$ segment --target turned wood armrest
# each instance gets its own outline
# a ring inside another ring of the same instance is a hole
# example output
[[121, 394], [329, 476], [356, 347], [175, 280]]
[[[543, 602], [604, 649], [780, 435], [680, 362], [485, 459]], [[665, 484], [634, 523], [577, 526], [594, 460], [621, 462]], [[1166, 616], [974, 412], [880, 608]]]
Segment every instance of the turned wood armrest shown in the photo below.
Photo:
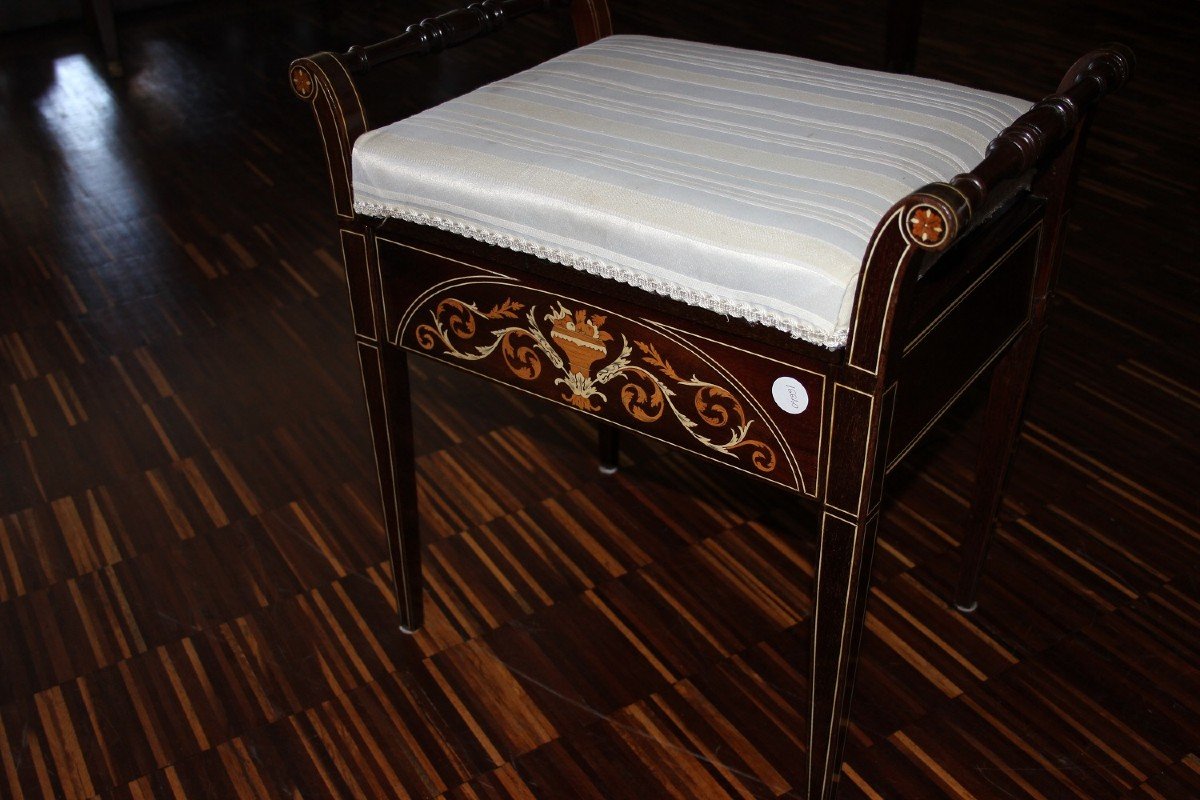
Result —
[[944, 219], [909, 219], [908, 229], [916, 246], [933, 250], [945, 249], [970, 224], [972, 216], [982, 212], [990, 206], [996, 188], [1027, 173], [1052, 154], [1059, 143], [1071, 138], [1082, 129], [1090, 111], [1101, 98], [1123, 85], [1131, 75], [1135, 62], [1133, 52], [1122, 44], [1109, 44], [1093, 51], [1079, 59], [1066, 74], [1055, 93], [1040, 101], [1002, 132], [989, 144], [986, 157], [975, 168], [944, 183], [933, 183], [919, 189], [900, 202], [911, 207], [927, 203], [934, 212], [940, 212]]
[[[892, 342], [892, 332], [904, 298], [912, 295], [908, 288], [923, 270], [909, 268], [914, 260], [927, 261], [951, 246], [970, 224], [974, 215], [987, 215], [1015, 181], [1032, 174], [1034, 191], [1047, 181], [1061, 184], [1049, 192], [1055, 199], [1046, 216], [1053, 219], [1044, 246], [1057, 248], [1074, 148], [1097, 101], [1129, 80], [1135, 61], [1131, 49], [1119, 44], [1108, 44], [1082, 57], [1069, 69], [1056, 92], [1036, 104], [990, 142], [985, 158], [973, 169], [946, 182], [929, 183], [900, 200], [884, 216], [873, 235], [858, 286], [847, 348], [847, 364], [881, 380]], [[1035, 292], [1040, 304], [1053, 278], [1048, 270], [1038, 274]]]
[[303, 100], [310, 102], [323, 140], [337, 215], [348, 219], [354, 217], [351, 181], [351, 151], [356, 139], [371, 128], [353, 75], [367, 72], [371, 68], [412, 54], [431, 54], [497, 31], [508, 21], [539, 11], [570, 7], [577, 41], [580, 46], [611, 34], [612, 29], [607, 0], [484, 0], [478, 3], [409, 25], [402, 34], [374, 44], [352, 47], [344, 53], [322, 52], [293, 61], [288, 72], [292, 89]]
[[364, 72], [372, 67], [410, 54], [432, 54], [499, 30], [507, 21], [535, 12], [571, 6], [578, 44], [582, 45], [612, 33], [607, 4], [602, 0], [501, 0], [484, 0], [408, 26], [402, 34], [371, 45], [351, 47], [343, 56], [349, 70], [354, 73]]

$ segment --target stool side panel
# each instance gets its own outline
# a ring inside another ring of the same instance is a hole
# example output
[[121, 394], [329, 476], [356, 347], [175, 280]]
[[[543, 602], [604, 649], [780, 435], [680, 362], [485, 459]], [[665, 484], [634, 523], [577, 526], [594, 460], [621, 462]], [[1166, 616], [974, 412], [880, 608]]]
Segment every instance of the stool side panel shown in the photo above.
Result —
[[1012, 343], [1027, 326], [1032, 315], [1033, 293], [1041, 228], [1040, 220], [997, 258], [978, 278], [944, 306], [943, 311], [926, 326], [912, 332], [894, 369], [898, 391], [888, 456], [889, 470], [922, 438], [924, 434]]

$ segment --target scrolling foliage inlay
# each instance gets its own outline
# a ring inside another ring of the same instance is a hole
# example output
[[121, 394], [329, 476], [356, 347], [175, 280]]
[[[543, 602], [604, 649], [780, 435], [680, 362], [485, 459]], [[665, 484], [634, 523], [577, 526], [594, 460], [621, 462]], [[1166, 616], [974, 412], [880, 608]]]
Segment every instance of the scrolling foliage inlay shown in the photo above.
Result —
[[615, 396], [624, 412], [635, 421], [649, 425], [660, 421], [668, 411], [690, 437], [709, 449], [738, 458], [746, 454], [756, 470], [767, 474], [775, 468], [778, 458], [770, 444], [750, 436], [755, 420], [749, 419], [740, 400], [728, 389], [697, 377], [680, 375], [652, 343], [620, 335], [620, 345], [606, 329], [607, 316], [580, 308], [570, 309], [560, 301], [544, 314], [509, 297], [485, 311], [477, 304], [445, 296], [431, 312], [431, 321], [417, 325], [413, 332], [418, 346], [429, 352], [443, 346], [441, 355], [464, 361], [484, 361], [498, 352], [506, 367], [517, 378], [531, 382], [543, 373], [543, 358], [557, 374], [553, 385], [562, 387], [561, 398], [572, 405], [595, 414], [609, 405], [609, 384], [621, 379]]

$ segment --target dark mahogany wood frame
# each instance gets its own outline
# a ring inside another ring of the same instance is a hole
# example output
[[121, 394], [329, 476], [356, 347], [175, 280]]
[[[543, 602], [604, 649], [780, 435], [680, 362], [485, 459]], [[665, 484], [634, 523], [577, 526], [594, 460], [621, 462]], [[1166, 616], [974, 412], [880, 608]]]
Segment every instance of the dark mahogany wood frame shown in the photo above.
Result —
[[[408, 54], [431, 53], [496, 30], [511, 19], [536, 11], [569, 6], [580, 45], [612, 33], [606, 0], [490, 0], [410, 26], [401, 36], [342, 54], [320, 53], [294, 61], [289, 75], [294, 92], [311, 104], [324, 142], [374, 443], [402, 626], [410, 632], [422, 625], [420, 557], [406, 353], [421, 353], [600, 418], [602, 467], [615, 465], [616, 426], [636, 430], [782, 485], [819, 509], [820, 527], [812, 618], [807, 797], [832, 798], [839, 779], [849, 701], [861, 635], [884, 478], [970, 385], [990, 372], [990, 391], [973, 501], [961, 550], [964, 567], [954, 603], [971, 611], [1059, 259], [1076, 155], [1094, 103], [1129, 78], [1134, 58], [1122, 45], [1105, 46], [1076, 61], [1057, 89], [996, 138], [978, 167], [947, 182], [930, 184], [901, 199], [882, 218], [866, 251], [846, 347], [831, 351], [751, 323], [731, 319], [538, 258], [424, 226], [357, 215], [353, 210], [350, 165], [351, 145], [370, 127], [352, 75]], [[772, 382], [788, 376], [808, 394], [805, 414], [781, 414], [772, 400]]]

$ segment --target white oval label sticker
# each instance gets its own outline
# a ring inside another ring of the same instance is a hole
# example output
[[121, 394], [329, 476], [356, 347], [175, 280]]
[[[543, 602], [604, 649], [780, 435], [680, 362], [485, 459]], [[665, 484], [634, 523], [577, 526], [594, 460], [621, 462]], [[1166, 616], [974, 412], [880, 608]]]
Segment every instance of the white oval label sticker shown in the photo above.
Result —
[[800, 382], [794, 378], [785, 376], [775, 379], [772, 388], [773, 399], [780, 408], [790, 414], [801, 414], [808, 406], [809, 400], [808, 393]]

